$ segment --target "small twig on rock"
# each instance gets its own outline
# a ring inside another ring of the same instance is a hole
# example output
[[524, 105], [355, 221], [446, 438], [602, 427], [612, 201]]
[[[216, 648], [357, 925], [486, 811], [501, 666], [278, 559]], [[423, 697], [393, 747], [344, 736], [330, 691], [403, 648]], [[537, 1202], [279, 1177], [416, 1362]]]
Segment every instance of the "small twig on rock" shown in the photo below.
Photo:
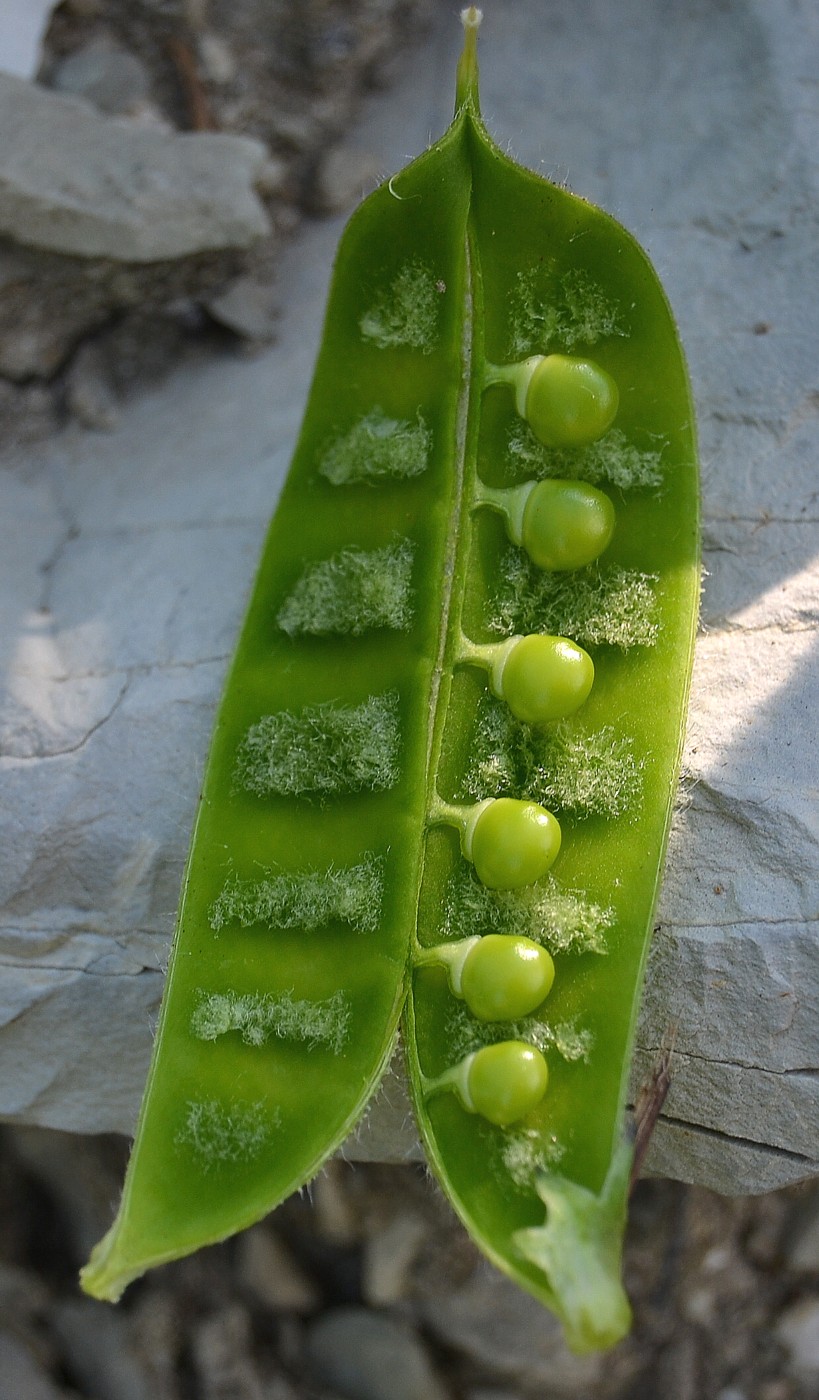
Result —
[[216, 126], [199, 71], [193, 47], [187, 40], [179, 36], [170, 36], [166, 43], [167, 51], [176, 71], [182, 90], [187, 110], [190, 129], [194, 131], [215, 130]]
[[669, 1090], [672, 1076], [671, 1067], [678, 1026], [674, 1022], [667, 1030], [650, 1076], [641, 1086], [634, 1105], [632, 1124], [634, 1150], [629, 1189], [631, 1195], [640, 1176], [649, 1143]]

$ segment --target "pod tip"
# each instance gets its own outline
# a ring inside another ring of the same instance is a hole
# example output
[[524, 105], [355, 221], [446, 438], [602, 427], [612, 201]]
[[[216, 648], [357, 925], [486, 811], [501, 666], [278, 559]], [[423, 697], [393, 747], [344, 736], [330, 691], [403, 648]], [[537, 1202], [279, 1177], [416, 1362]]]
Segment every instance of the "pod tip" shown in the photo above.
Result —
[[468, 6], [462, 10], [460, 15], [464, 30], [464, 47], [458, 67], [456, 86], [456, 112], [468, 102], [478, 111], [478, 85], [477, 40], [478, 29], [482, 20], [482, 11], [475, 6]]

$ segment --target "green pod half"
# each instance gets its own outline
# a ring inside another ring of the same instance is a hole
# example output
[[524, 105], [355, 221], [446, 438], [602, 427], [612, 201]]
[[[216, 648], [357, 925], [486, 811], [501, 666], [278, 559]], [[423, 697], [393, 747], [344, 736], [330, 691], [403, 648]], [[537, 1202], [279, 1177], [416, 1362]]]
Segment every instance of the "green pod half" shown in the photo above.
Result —
[[[83, 1273], [84, 1289], [111, 1300], [146, 1269], [246, 1228], [313, 1177], [359, 1119], [391, 1056], [405, 994], [426, 811], [430, 697], [440, 646], [440, 580], [459, 481], [452, 473], [452, 445], [464, 431], [459, 418], [466, 273], [463, 249], [471, 178], [462, 120], [401, 176], [401, 200], [384, 183], [353, 215], [338, 250], [321, 346], [298, 446], [264, 546], [260, 568], [219, 709], [191, 846], [151, 1067], [118, 1216]], [[334, 997], [344, 1026], [335, 1043], [309, 1034]], [[223, 1033], [202, 1040], [202, 1007], [225, 1011]], [[276, 1030], [276, 1004], [288, 995], [298, 1011], [280, 1016], [289, 1035]], [[266, 1018], [274, 1032], [255, 1044], [244, 1033]], [[364, 920], [344, 917], [359, 898]], [[331, 912], [315, 926], [314, 906]]]
[[[627, 1077], [641, 982], [678, 769], [699, 588], [695, 447], [689, 387], [671, 313], [645, 254], [610, 217], [516, 166], [491, 143], [479, 116], [473, 9], [459, 72], [457, 116], [444, 138], [358, 209], [341, 241], [307, 414], [221, 703], [190, 854], [149, 1080], [118, 1217], [83, 1273], [86, 1290], [111, 1299], [147, 1268], [245, 1228], [309, 1179], [357, 1121], [390, 1056], [401, 1008], [418, 1119], [431, 1162], [460, 1216], [493, 1261], [561, 1316], [574, 1347], [609, 1346], [628, 1325], [618, 1270], [629, 1156], [622, 1146]], [[480, 487], [509, 488], [534, 476], [591, 479], [611, 496], [618, 524], [603, 560], [575, 573], [544, 574], [508, 541], [502, 520], [480, 506]], [[453, 999], [444, 970], [424, 964], [422, 948], [488, 931], [524, 934], [548, 945], [558, 968], [547, 1019], [486, 1028]], [[611, 434], [590, 448], [550, 450], [529, 437], [506, 387], [486, 385], [485, 366], [552, 352], [592, 359], [616, 382], [621, 407]], [[595, 685], [578, 713], [534, 733], [489, 694], [484, 671], [460, 664], [465, 640], [480, 645], [533, 630], [570, 637], [593, 657]], [[563, 844], [551, 874], [524, 891], [481, 887], [445, 814], [499, 796], [540, 802], [558, 815]], [[548, 1059], [548, 1092], [523, 1121], [501, 1128], [428, 1087], [488, 1040], [533, 1043]]]
[[[504, 1129], [467, 1112], [455, 1096], [424, 1091], [461, 1056], [488, 1042], [486, 1032], [463, 1010], [455, 1019], [444, 975], [422, 965], [414, 973], [406, 1010], [406, 1041], [418, 1119], [430, 1162], [463, 1222], [496, 1265], [558, 1313], [571, 1346], [580, 1352], [611, 1346], [626, 1332], [631, 1316], [619, 1275], [630, 1166], [625, 1110], [636, 1019], [679, 767], [699, 602], [698, 479], [693, 409], [685, 364], [668, 302], [647, 257], [629, 234], [606, 214], [516, 165], [491, 142], [479, 114], [475, 57], [469, 38], [461, 69], [461, 112], [472, 180], [466, 239], [471, 311], [465, 485], [433, 751], [437, 792], [447, 802], [502, 796], [535, 798], [557, 814], [562, 829], [562, 848], [549, 876], [523, 894], [491, 895], [461, 868], [455, 841], [437, 827], [427, 836], [418, 939], [438, 944], [445, 929], [458, 938], [490, 931], [539, 937], [555, 956], [556, 984], [539, 1017], [497, 1030], [497, 1038], [526, 1038], [546, 1051], [549, 1091], [524, 1121]], [[477, 671], [454, 667], [461, 633], [480, 644], [528, 629], [567, 635], [588, 649], [594, 663], [594, 685], [584, 706], [541, 739], [528, 726], [508, 721], [499, 702], [487, 702]], [[506, 489], [534, 476], [590, 479], [609, 494], [617, 516], [613, 540], [599, 562], [570, 574], [543, 574], [509, 544], [495, 512], [469, 508], [481, 485]], [[504, 386], [484, 384], [484, 365], [558, 351], [592, 359], [613, 377], [621, 404], [613, 431], [592, 449], [551, 451], [534, 441]]]

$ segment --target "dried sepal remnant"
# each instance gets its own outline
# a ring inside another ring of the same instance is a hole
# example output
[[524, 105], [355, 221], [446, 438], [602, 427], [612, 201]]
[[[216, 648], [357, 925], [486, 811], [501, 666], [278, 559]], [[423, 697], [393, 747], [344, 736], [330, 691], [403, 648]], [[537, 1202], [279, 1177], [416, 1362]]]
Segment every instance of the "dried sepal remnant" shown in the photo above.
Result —
[[406, 348], [420, 351], [427, 356], [434, 350], [438, 335], [442, 284], [427, 264], [417, 260], [409, 262], [399, 269], [385, 290], [378, 293], [369, 307], [360, 317], [359, 324], [362, 337], [381, 349]]
[[391, 788], [398, 779], [400, 742], [397, 694], [371, 696], [358, 706], [323, 704], [305, 707], [301, 712], [284, 711], [263, 717], [248, 730], [238, 750], [236, 766], [236, 786], [258, 795], [325, 795]]
[[339, 990], [326, 999], [316, 1001], [296, 998], [289, 992], [278, 995], [240, 993], [233, 991], [214, 993], [202, 993], [190, 1021], [191, 1034], [199, 1040], [213, 1041], [232, 1032], [238, 1032], [246, 1045], [261, 1046], [273, 1037], [303, 1042], [310, 1048], [325, 1044], [337, 1054], [343, 1047], [349, 1035], [350, 1009], [345, 995]]
[[612, 645], [624, 650], [637, 646], [654, 646], [658, 635], [658, 611], [655, 593], [657, 575], [615, 565], [606, 567], [592, 566], [581, 575], [570, 578], [538, 571], [520, 550], [509, 550], [500, 566], [500, 581], [490, 619], [492, 630], [503, 635], [538, 631], [565, 635], [584, 645]]
[[384, 548], [372, 551], [346, 549], [330, 557], [307, 565], [278, 612], [277, 621], [280, 628], [291, 636], [338, 634], [357, 636], [374, 629], [407, 630], [412, 623], [412, 571], [414, 552], [410, 540], [400, 540]]
[[514, 1241], [524, 1257], [543, 1270], [555, 1292], [555, 1307], [563, 1322], [570, 1347], [580, 1353], [610, 1347], [620, 1340], [630, 1328], [631, 1311], [621, 1280], [621, 1265], [631, 1153], [628, 1143], [617, 1146], [600, 1194], [547, 1170], [537, 1174], [536, 1187], [546, 1208], [545, 1225], [517, 1231]]
[[244, 928], [260, 925], [267, 929], [300, 929], [311, 931], [336, 921], [348, 924], [364, 934], [376, 931], [380, 919], [384, 878], [384, 858], [370, 855], [357, 864], [319, 871], [267, 872], [258, 878], [244, 880], [232, 875], [208, 911], [211, 928], [217, 932], [231, 924]]
[[382, 481], [412, 479], [422, 474], [428, 468], [432, 445], [432, 433], [419, 411], [413, 419], [399, 419], [389, 416], [378, 406], [360, 418], [341, 436], [327, 443], [319, 460], [318, 472], [335, 486], [361, 482], [374, 484]]

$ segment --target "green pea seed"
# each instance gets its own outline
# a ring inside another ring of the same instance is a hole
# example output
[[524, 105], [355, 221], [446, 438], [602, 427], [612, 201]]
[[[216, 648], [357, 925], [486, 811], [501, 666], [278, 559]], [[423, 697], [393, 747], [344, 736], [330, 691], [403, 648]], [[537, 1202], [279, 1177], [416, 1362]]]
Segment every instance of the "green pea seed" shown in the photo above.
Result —
[[494, 934], [487, 934], [471, 947], [464, 962], [461, 977], [461, 995], [474, 1016], [483, 1021], [513, 1020], [531, 1013], [547, 996], [553, 984], [555, 972], [553, 960], [546, 950], [528, 938]]
[[609, 546], [616, 524], [614, 508], [609, 498], [601, 491], [585, 482], [547, 479], [511, 488], [494, 488], [480, 484], [476, 504], [499, 512], [504, 518], [508, 534], [512, 542], [523, 547], [538, 568], [551, 571], [576, 570], [594, 561]]
[[583, 648], [566, 638], [535, 634], [520, 638], [507, 654], [495, 693], [508, 704], [515, 717], [530, 724], [543, 724], [566, 717], [575, 712], [588, 698], [594, 679], [594, 666], [591, 658]]
[[599, 440], [610, 428], [616, 417], [619, 405], [619, 392], [615, 381], [607, 371], [593, 361], [561, 354], [535, 355], [512, 365], [486, 365], [483, 385], [507, 384], [514, 392], [516, 411], [525, 419], [540, 442], [551, 448], [583, 448]]
[[465, 1076], [465, 1106], [499, 1127], [505, 1127], [521, 1119], [540, 1103], [546, 1091], [548, 1082], [548, 1067], [542, 1054], [534, 1047], [519, 1041], [508, 1041], [484, 1047], [469, 1058]]
[[551, 813], [537, 804], [516, 799], [500, 798], [488, 802], [478, 816], [471, 834], [468, 854], [482, 883], [492, 889], [511, 889], [533, 884], [547, 872], [554, 862], [560, 850], [561, 836], [559, 823]]
[[615, 530], [615, 514], [613, 504], [604, 493], [585, 483], [553, 480], [545, 480], [535, 485], [524, 507], [521, 536], [523, 546], [539, 569], [556, 571], [575, 570], [593, 562], [607, 547]]
[[539, 440], [547, 446], [577, 448], [587, 446], [603, 436], [615, 419], [619, 404], [619, 395], [617, 386], [611, 375], [594, 362], [559, 354], [533, 358], [537, 360], [528, 385], [523, 415]]

